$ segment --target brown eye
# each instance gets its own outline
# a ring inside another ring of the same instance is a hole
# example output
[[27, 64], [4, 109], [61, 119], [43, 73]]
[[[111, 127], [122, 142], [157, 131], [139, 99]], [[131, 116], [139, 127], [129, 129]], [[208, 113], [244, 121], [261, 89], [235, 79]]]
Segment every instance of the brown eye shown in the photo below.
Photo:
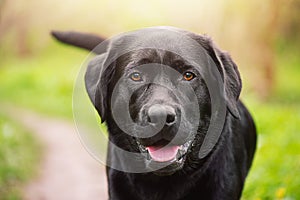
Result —
[[137, 72], [135, 72], [131, 74], [130, 77], [133, 81], [141, 81], [142, 79], [141, 74]]
[[188, 81], [192, 80], [195, 76], [195, 74], [191, 72], [185, 72], [183, 76], [183, 78], [187, 81]]

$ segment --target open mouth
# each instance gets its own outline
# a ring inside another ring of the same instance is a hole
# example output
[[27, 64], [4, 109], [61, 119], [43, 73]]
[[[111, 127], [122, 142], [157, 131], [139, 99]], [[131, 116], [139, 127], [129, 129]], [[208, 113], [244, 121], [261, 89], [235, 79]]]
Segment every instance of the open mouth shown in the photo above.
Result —
[[138, 142], [139, 150], [140, 148], [141, 153], [143, 153], [148, 161], [153, 161], [157, 163], [170, 163], [170, 164], [175, 162], [179, 164], [184, 162], [185, 157], [189, 150], [189, 148], [192, 142], [192, 140], [190, 140], [185, 143], [181, 145], [174, 145], [170, 144], [164, 145], [159, 145], [145, 146]]

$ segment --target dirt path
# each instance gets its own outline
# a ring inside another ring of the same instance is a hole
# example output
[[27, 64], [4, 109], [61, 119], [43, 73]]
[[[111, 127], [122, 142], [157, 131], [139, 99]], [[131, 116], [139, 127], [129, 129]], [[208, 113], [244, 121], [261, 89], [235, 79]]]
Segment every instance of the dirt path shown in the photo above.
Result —
[[9, 109], [8, 114], [35, 134], [44, 146], [44, 156], [37, 177], [28, 184], [24, 190], [24, 200], [82, 200], [107, 199], [107, 185], [106, 181], [105, 168], [90, 156], [81, 144], [76, 132], [74, 125], [66, 121], [54, 119], [39, 115], [35, 113], [24, 110], [19, 110]]

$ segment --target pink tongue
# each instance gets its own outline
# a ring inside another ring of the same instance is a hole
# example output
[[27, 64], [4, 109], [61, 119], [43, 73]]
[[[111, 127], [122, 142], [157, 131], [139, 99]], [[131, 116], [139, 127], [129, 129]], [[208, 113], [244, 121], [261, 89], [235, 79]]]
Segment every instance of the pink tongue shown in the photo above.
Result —
[[179, 146], [166, 146], [162, 147], [152, 146], [148, 146], [147, 149], [150, 155], [154, 161], [160, 162], [164, 162], [172, 160], [176, 157], [177, 152], [179, 148]]

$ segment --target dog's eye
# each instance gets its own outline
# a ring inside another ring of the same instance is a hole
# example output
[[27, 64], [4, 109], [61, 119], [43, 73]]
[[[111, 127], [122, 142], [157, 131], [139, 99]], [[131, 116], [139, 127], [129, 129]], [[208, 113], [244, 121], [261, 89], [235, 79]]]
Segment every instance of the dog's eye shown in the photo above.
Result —
[[133, 81], [142, 81], [142, 78], [140, 73], [139, 72], [135, 72], [131, 74], [130, 77]]
[[195, 76], [195, 74], [191, 72], [186, 72], [183, 74], [183, 78], [187, 81], [188, 81], [192, 80]]

